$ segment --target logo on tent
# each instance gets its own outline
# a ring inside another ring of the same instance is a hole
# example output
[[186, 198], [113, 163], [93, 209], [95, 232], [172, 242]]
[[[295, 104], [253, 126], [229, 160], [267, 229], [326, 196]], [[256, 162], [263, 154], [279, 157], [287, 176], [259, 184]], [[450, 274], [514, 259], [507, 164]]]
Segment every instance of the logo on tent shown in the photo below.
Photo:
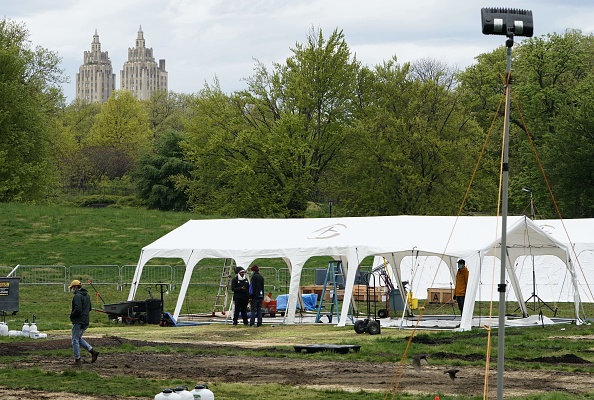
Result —
[[335, 237], [339, 235], [347, 229], [346, 225], [342, 224], [333, 224], [328, 226], [327, 226], [314, 231], [306, 238], [311, 239], [329, 239]]

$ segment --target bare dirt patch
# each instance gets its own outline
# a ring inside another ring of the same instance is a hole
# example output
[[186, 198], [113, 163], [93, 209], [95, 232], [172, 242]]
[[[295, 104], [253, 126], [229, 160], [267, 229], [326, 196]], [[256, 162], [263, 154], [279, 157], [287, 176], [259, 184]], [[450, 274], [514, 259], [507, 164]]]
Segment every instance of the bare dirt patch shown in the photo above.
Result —
[[[408, 362], [403, 368], [397, 359], [392, 363], [372, 363], [349, 359], [349, 354], [336, 354], [333, 360], [314, 360], [310, 354], [304, 353], [297, 359], [289, 359], [282, 356], [287, 350], [268, 345], [261, 348], [253, 348], [254, 353], [249, 365], [257, 364], [258, 368], [250, 368], [250, 380], [262, 383], [272, 383], [320, 388], [339, 388], [345, 390], [387, 391], [398, 383], [398, 391], [432, 394], [437, 393], [482, 396], [485, 372], [483, 368], [461, 367], [456, 381], [451, 381], [442, 366], [426, 365], [417, 373]], [[246, 365], [245, 357], [171, 353], [158, 353], [142, 351], [144, 346], [159, 345], [163, 343], [124, 339], [116, 337], [92, 338], [93, 346], [102, 351], [96, 364], [85, 364], [81, 367], [107, 377], [121, 375], [147, 378], [187, 380], [189, 386], [198, 383], [229, 382], [245, 382], [246, 376], [237, 373], [239, 368]], [[589, 363], [573, 355], [539, 360], [543, 364], [550, 364], [537, 371], [505, 370], [505, 396], [535, 395], [553, 391], [563, 391], [569, 394], [586, 393], [594, 386], [594, 376], [586, 373], [553, 371], [555, 365], [562, 363], [577, 365]], [[38, 367], [47, 371], [58, 372], [73, 368], [67, 365], [70, 359], [40, 355], [38, 350], [70, 349], [70, 339], [0, 343], [0, 354], [27, 356], [24, 360], [11, 363], [14, 368]], [[124, 397], [119, 398], [62, 393], [35, 392], [27, 391], [27, 397], [17, 391], [0, 389], [0, 398], [8, 400], [30, 398], [53, 400], [103, 400], [108, 398], [118, 400], [128, 399]], [[168, 346], [198, 349], [221, 346], [220, 344], [168, 343]], [[106, 350], [126, 343], [139, 348], [136, 352], [113, 353]], [[496, 392], [496, 371], [489, 371], [489, 398]], [[262, 351], [267, 351], [268, 357], [262, 356], [259, 362], [254, 360]], [[275, 351], [280, 352], [278, 357], [268, 356]]]

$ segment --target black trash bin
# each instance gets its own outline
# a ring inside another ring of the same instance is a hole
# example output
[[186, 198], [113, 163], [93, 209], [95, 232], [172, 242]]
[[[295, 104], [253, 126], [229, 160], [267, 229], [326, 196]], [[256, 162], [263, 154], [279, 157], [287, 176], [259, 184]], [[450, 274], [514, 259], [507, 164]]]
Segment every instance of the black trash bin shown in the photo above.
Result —
[[404, 303], [401, 295], [399, 289], [396, 288], [389, 291], [389, 298], [390, 310], [393, 311], [403, 311], [404, 309]]
[[159, 324], [161, 320], [163, 312], [163, 302], [159, 299], [149, 299], [145, 301], [145, 305], [147, 317], [147, 324]]
[[19, 287], [20, 277], [0, 277], [0, 312], [12, 312], [14, 316], [19, 310]]

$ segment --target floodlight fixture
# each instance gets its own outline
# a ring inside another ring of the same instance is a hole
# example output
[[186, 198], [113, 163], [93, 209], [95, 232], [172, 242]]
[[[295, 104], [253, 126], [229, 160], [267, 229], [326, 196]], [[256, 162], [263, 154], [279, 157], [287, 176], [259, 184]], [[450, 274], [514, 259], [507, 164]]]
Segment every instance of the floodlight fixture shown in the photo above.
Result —
[[532, 11], [528, 10], [501, 8], [481, 8], [482, 29], [482, 33], [486, 35], [504, 35], [508, 37], [519, 36], [532, 37], [534, 29]]

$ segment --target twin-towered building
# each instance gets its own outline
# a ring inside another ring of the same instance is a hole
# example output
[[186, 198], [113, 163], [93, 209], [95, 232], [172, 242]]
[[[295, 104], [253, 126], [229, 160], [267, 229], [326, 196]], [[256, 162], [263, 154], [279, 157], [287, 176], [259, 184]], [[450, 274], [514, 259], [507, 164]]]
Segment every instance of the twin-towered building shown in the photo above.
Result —
[[[148, 100], [154, 91], [168, 91], [168, 74], [165, 68], [165, 59], [160, 59], [158, 65], [153, 55], [153, 48], [146, 48], [142, 28], [140, 27], [136, 41], [136, 47], [128, 49], [128, 60], [123, 64], [123, 68], [120, 72], [120, 88], [131, 92], [139, 100]], [[91, 51], [84, 51], [84, 61], [76, 75], [76, 99], [85, 101], [102, 103], [106, 102], [115, 89], [116, 76], [113, 72], [112, 66], [107, 51], [101, 51], [101, 44], [96, 30], [91, 45]]]

